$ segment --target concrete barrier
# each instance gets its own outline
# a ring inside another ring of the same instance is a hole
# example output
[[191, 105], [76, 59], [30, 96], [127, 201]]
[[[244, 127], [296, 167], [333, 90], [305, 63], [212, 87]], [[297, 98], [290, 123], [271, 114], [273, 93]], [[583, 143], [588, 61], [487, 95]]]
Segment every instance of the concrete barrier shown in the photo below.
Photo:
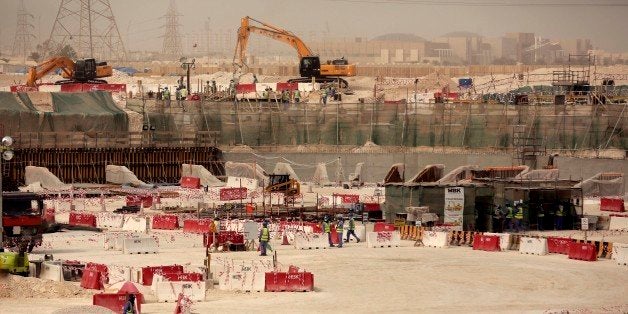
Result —
[[120, 214], [108, 213], [97, 213], [96, 216], [96, 226], [99, 228], [122, 228], [124, 221], [124, 215]]
[[294, 239], [294, 244], [297, 249], [324, 249], [329, 247], [328, 237], [326, 233], [320, 234], [308, 234], [299, 232], [295, 234]]
[[108, 265], [109, 284], [113, 284], [118, 282], [122, 282], [131, 281], [132, 279], [131, 273], [132, 273], [130, 267], [113, 265]]
[[158, 302], [176, 302], [180, 293], [181, 293], [193, 301], [204, 301], [206, 294], [206, 282], [202, 281], [195, 282], [193, 281], [159, 281], [155, 283], [155, 292]]
[[500, 247], [501, 251], [506, 251], [509, 249], [511, 242], [511, 234], [507, 233], [484, 233], [484, 235], [491, 236], [496, 236], [500, 237]]
[[618, 265], [627, 266], [628, 266], [628, 246], [617, 246], [613, 245], [613, 251], [612, 255], [614, 260], [615, 260]]
[[628, 217], [610, 216], [610, 221], [609, 230], [623, 230], [628, 231]]
[[264, 291], [265, 287], [265, 272], [256, 272], [244, 271], [242, 272], [227, 272], [223, 273], [218, 277], [219, 287], [220, 290], [232, 291], [253, 292], [260, 292]]
[[366, 234], [367, 246], [369, 248], [395, 247], [398, 247], [400, 243], [400, 232], [383, 231], [381, 232], [370, 232]]
[[153, 253], [158, 253], [158, 245], [155, 239], [148, 237], [142, 238], [125, 238], [123, 241], [123, 254], [132, 254]]
[[546, 255], [548, 254], [548, 250], [547, 239], [543, 238], [538, 238], [522, 237], [520, 241], [519, 252], [523, 254]]
[[148, 231], [149, 227], [148, 221], [146, 217], [142, 217], [126, 216], [128, 217], [124, 217], [124, 220], [122, 228], [123, 230], [128, 231], [138, 232], [145, 233]]
[[448, 232], [444, 232], [428, 231], [423, 234], [423, 238], [422, 241], [424, 246], [429, 247], [441, 248], [445, 248], [449, 247], [449, 245]]
[[63, 281], [63, 272], [61, 263], [43, 262], [42, 265], [39, 278], [48, 280], [59, 281]]

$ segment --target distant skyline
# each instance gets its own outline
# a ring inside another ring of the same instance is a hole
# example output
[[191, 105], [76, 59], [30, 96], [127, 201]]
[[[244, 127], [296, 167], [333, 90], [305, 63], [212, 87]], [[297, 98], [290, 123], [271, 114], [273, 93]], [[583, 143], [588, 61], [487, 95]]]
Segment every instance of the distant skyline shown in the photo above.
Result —
[[[233, 41], [235, 46], [235, 33], [242, 17], [247, 15], [283, 28], [305, 37], [312, 33], [328, 32], [330, 38], [351, 37], [364, 37], [371, 38], [389, 33], [404, 33], [413, 34], [430, 40], [452, 31], [467, 31], [490, 37], [502, 36], [508, 32], [530, 32], [545, 38], [560, 39], [590, 38], [595, 48], [613, 52], [628, 52], [628, 0], [513, 0], [509, 1], [489, 0], [331, 0], [308, 1], [302, 0], [237, 0], [221, 1], [199, 0], [177, 0], [183, 33], [196, 34], [205, 32], [205, 25], [217, 30], [233, 29]], [[130, 50], [161, 50], [164, 20], [159, 18], [166, 13], [169, 0], [110, 0], [125, 46]], [[27, 10], [34, 15], [34, 35], [39, 36], [38, 43], [48, 39], [61, 1], [24, 0]], [[15, 33], [18, 0], [0, 0], [3, 9], [0, 22], [0, 46], [5, 50], [11, 47]]]

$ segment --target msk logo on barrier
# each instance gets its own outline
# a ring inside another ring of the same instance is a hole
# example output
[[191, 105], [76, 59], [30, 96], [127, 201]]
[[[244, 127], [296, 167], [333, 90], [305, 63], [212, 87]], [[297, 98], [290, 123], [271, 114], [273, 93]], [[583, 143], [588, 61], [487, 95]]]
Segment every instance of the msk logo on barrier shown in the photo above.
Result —
[[460, 188], [449, 188], [448, 187], [447, 192], [452, 193], [461, 193], [461, 192]]

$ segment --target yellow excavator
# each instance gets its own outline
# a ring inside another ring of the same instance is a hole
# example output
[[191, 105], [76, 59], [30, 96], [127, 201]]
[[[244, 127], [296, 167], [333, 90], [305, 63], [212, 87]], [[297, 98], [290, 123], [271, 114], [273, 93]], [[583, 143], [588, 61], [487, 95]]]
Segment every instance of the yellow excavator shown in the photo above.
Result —
[[[299, 66], [299, 70], [301, 78], [292, 79], [288, 82], [311, 82], [313, 77], [316, 82], [324, 83], [335, 82], [339, 81], [344, 88], [348, 86], [347, 81], [339, 77], [348, 77], [356, 75], [356, 68], [355, 64], [349, 64], [347, 60], [343, 58], [334, 60], [330, 60], [322, 65], [318, 56], [314, 55], [313, 53], [300, 38], [288, 31], [272, 25], [259, 21], [248, 16], [241, 19], [241, 25], [238, 31], [238, 38], [234, 58], [234, 64], [240, 67], [245, 66], [246, 52], [249, 37], [252, 32], [257, 33], [288, 44], [296, 49], [300, 61]], [[250, 25], [254, 23], [259, 25]]]
[[55, 83], [57, 84], [74, 83], [108, 83], [100, 78], [112, 76], [112, 67], [105, 62], [96, 63], [95, 59], [87, 59], [74, 61], [66, 57], [53, 57], [33, 67], [29, 68], [27, 75], [26, 82], [27, 86], [35, 87], [37, 81], [46, 75], [58, 69], [61, 69], [61, 76], [66, 79]]
[[272, 192], [279, 193], [283, 193], [286, 197], [298, 195], [300, 192], [300, 183], [293, 179], [291, 179], [289, 175], [285, 174], [269, 174], [269, 184], [264, 188], [265, 192], [272, 193]]

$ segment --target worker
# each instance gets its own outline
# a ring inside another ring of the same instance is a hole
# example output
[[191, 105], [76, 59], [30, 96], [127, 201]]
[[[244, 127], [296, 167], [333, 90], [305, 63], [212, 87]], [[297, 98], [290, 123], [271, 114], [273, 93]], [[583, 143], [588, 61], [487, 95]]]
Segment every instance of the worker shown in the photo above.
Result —
[[253, 76], [253, 84], [257, 84], [258, 82], [258, 80], [255, 74]]
[[234, 80], [235, 79], [231, 79], [229, 85], [229, 94], [230, 96], [234, 96], [236, 91], [236, 84]]
[[563, 220], [565, 215], [564, 208], [562, 204], [558, 205], [558, 210], [556, 211], [555, 218], [555, 230], [562, 230], [563, 228]]
[[260, 256], [267, 256], [266, 251], [270, 237], [268, 226], [268, 222], [264, 221], [259, 235], [260, 249]]
[[330, 247], [334, 247], [331, 234], [331, 222], [329, 221], [329, 217], [326, 215], [325, 215], [323, 223], [323, 229], [326, 234], [327, 234], [328, 238], [329, 245]]
[[329, 91], [330, 97], [332, 101], [335, 100], [336, 100], [336, 91], [335, 87], [329, 87]]
[[212, 93], [217, 93], [217, 88], [216, 81], [214, 80], [211, 81], [212, 85]]
[[350, 236], [353, 235], [359, 244], [360, 240], [359, 237], [356, 235], [355, 230], [355, 221], [353, 216], [352, 213], [349, 217], [349, 221], [346, 239], [345, 243], [350, 241]]
[[327, 102], [328, 93], [327, 89], [323, 89], [321, 95], [321, 103], [325, 106]]
[[506, 206], [506, 225], [507, 225], [509, 230], [513, 230], [514, 216], [514, 210], [510, 203], [507, 203]]
[[342, 216], [338, 216], [336, 225], [336, 229], [338, 242], [338, 248], [342, 248], [343, 246], [343, 241], [344, 223], [344, 219]]
[[492, 228], [493, 232], [502, 232], [503, 228], [503, 214], [502, 210], [501, 205], [499, 205], [494, 209], [493, 218], [493, 224]]
[[285, 90], [283, 91], [282, 92], [282, 102], [287, 104], [288, 102], [289, 104], [290, 96], [289, 91]]
[[135, 306], [135, 295], [133, 294], [129, 294], [126, 302], [123, 309], [123, 314], [137, 314], [137, 312]]
[[544, 231], [545, 215], [545, 211], [542, 205], [538, 205], [537, 220], [537, 230], [540, 231]]
[[517, 204], [515, 214], [514, 216], [515, 220], [515, 228], [517, 232], [519, 232], [524, 230], [523, 225], [523, 221], [524, 215], [523, 210], [524, 212], [523, 205], [521, 202]]
[[182, 100], [186, 100], [188, 95], [188, 89], [186, 87], [182, 87], [181, 90], [181, 98]]
[[165, 87], [164, 87], [162, 96], [165, 101], [165, 106], [168, 107], [170, 106], [171, 95], [169, 90], [167, 86]]
[[300, 96], [300, 92], [297, 88], [294, 93], [294, 101], [295, 103], [299, 103], [300, 102], [301, 94]]

